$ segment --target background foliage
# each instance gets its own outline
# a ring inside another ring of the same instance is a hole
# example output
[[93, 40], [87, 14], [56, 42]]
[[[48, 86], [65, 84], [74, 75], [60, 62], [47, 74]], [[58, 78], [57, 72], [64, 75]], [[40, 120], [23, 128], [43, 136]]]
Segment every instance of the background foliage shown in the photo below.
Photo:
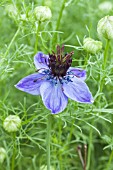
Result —
[[[113, 153], [113, 85], [112, 81], [113, 79], [113, 53], [112, 42], [111, 40], [110, 45], [106, 70], [102, 71], [103, 56], [105, 45], [105, 40], [103, 40], [103, 50], [98, 54], [94, 55], [88, 54], [88, 58], [86, 58], [87, 54], [82, 48], [83, 41], [84, 37], [91, 37], [98, 41], [97, 28], [97, 24], [100, 19], [106, 15], [104, 12], [99, 11], [98, 5], [104, 0], [71, 0], [65, 1], [65, 6], [58, 26], [58, 19], [64, 0], [1, 0], [0, 5], [0, 134], [0, 146], [5, 148], [7, 152], [7, 157], [3, 164], [0, 167], [1, 170], [10, 170], [11, 159], [13, 147], [12, 139], [12, 135], [8, 134], [3, 128], [3, 122], [6, 117], [11, 114], [17, 114], [22, 120], [22, 127], [17, 134], [16, 139], [17, 148], [16, 149], [16, 170], [38, 170], [42, 165], [46, 165], [46, 129], [47, 115], [50, 114], [43, 104], [40, 96], [32, 96], [18, 90], [13, 86], [22, 78], [36, 71], [33, 63], [33, 59], [35, 52], [36, 27], [37, 25], [36, 19], [28, 15], [30, 11], [32, 15], [33, 10], [36, 6], [43, 5], [49, 6], [52, 12], [52, 17], [51, 21], [43, 22], [41, 25], [38, 41], [38, 51], [42, 51], [46, 54], [54, 50], [57, 44], [65, 44], [66, 46], [65, 51], [74, 51], [73, 62], [73, 66], [84, 68], [87, 72], [87, 79], [86, 81], [94, 97], [95, 101], [93, 105], [80, 104], [73, 101], [69, 100], [68, 106], [63, 113], [52, 116], [51, 163], [55, 170], [83, 170], [77, 149], [81, 144], [83, 157], [84, 155], [84, 145], [87, 145], [87, 170], [112, 170], [113, 165], [112, 161]], [[6, 8], [10, 4], [15, 5], [18, 11], [16, 16]], [[101, 85], [101, 78], [104, 74], [104, 83], [103, 92], [98, 92]], [[113, 16], [113, 10], [108, 14]], [[22, 18], [23, 13], [26, 18]], [[56, 35], [57, 39], [53, 37]]]

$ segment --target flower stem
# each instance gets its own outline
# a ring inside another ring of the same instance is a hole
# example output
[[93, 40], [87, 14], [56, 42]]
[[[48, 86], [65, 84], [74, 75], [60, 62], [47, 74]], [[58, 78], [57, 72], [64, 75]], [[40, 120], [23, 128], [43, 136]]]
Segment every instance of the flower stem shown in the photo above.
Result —
[[104, 53], [104, 61], [102, 67], [102, 68], [104, 71], [106, 67], [107, 57], [109, 46], [109, 44], [110, 40], [108, 39], [107, 38], [106, 45]]
[[13, 141], [13, 152], [11, 166], [11, 170], [14, 170], [15, 166], [15, 159], [16, 147], [15, 138], [16, 140], [16, 133], [13, 133], [12, 139]]
[[35, 48], [34, 50], [35, 54], [36, 54], [38, 50], [38, 45], [39, 37], [38, 33], [39, 34], [41, 22], [39, 20], [38, 24], [38, 28], [36, 30], [36, 35]]
[[87, 154], [87, 145], [85, 143], [84, 148], [84, 170], [86, 170], [86, 166]]
[[[65, 8], [65, 4], [66, 0], [63, 0], [63, 1], [59, 14], [58, 19], [56, 25], [55, 31], [58, 31], [60, 24], [63, 12], [64, 8]], [[56, 32], [53, 36], [53, 43], [55, 39], [56, 42], [57, 36], [56, 38], [57, 34]]]
[[[108, 57], [107, 53], [108, 55], [109, 45], [110, 40], [107, 40], [106, 43], [106, 45], [104, 53], [104, 57], [103, 61], [104, 59], [102, 66], [103, 71], [105, 72], [107, 60], [107, 55]], [[99, 85], [100, 83], [100, 88], [99, 93], [102, 93], [103, 89], [104, 81], [104, 76], [101, 78], [100, 76], [100, 81]], [[100, 103], [101, 96], [99, 96], [98, 102]]]
[[[58, 125], [59, 129], [58, 138], [59, 142], [58, 142], [61, 147], [62, 145], [62, 140], [61, 142], [62, 136], [62, 121], [60, 116], [59, 118], [59, 124]], [[62, 152], [60, 147], [59, 154], [59, 168], [62, 170], [63, 169], [62, 166]]]
[[87, 52], [85, 59], [84, 66], [87, 67], [89, 57], [89, 53]]
[[46, 141], [47, 153], [47, 170], [50, 170], [50, 164], [51, 166], [50, 159], [50, 147], [51, 133], [51, 115], [48, 115], [47, 126], [47, 137]]
[[4, 59], [6, 57], [14, 41], [18, 34], [20, 30], [20, 27], [19, 27], [16, 32], [11, 41], [7, 48], [7, 49], [4, 55]]
[[93, 135], [92, 137], [93, 133], [92, 128], [90, 130], [89, 142], [88, 153], [88, 160], [87, 158], [88, 162], [87, 160], [87, 165], [86, 169], [89, 170], [90, 168], [91, 158], [92, 144], [92, 139]]
[[78, 149], [77, 147], [79, 157], [82, 164], [83, 169], [84, 167], [84, 162], [81, 151], [81, 146], [79, 144]]
[[105, 170], [109, 170], [109, 167], [113, 158], [113, 149], [110, 155], [109, 162], [108, 160], [107, 166]]
[[58, 30], [62, 16], [63, 11], [65, 7], [65, 4], [66, 0], [63, 0], [62, 6], [60, 11], [59, 15], [56, 26], [56, 30]]

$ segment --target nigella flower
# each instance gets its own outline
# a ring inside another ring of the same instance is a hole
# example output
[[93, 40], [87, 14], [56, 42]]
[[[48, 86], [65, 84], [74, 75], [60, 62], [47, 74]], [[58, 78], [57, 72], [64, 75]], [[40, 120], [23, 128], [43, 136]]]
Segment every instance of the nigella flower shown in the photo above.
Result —
[[43, 102], [47, 109], [51, 110], [52, 113], [55, 114], [63, 111], [66, 107], [68, 102], [68, 98], [70, 98], [75, 101], [77, 102], [84, 103], [91, 103], [93, 102], [93, 98], [90, 91], [88, 87], [84, 81], [86, 77], [86, 71], [79, 68], [77, 68], [71, 67], [72, 62], [72, 58], [73, 52], [68, 53], [64, 54], [64, 46], [60, 47], [58, 44], [57, 48], [57, 52], [55, 55], [54, 51], [52, 54], [46, 55], [41, 52], [39, 52], [35, 55], [34, 59], [34, 63], [37, 69], [37, 72], [26, 77], [19, 81], [15, 86], [18, 89], [33, 95], [41, 95]]

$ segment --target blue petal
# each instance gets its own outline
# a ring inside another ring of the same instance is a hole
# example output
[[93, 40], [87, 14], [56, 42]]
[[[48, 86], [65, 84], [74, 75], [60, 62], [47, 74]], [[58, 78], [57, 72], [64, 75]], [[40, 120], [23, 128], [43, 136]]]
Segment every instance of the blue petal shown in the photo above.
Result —
[[68, 70], [69, 73], [77, 77], [82, 79], [83, 80], [87, 79], [86, 78], [86, 71], [80, 68], [78, 68], [70, 67]]
[[39, 95], [40, 93], [40, 89], [39, 91], [40, 86], [44, 80], [46, 75], [38, 73], [34, 73], [36, 74], [32, 74], [20, 80], [15, 86], [16, 88], [20, 90], [28, 93], [34, 95]]
[[67, 104], [68, 100], [68, 98], [63, 93], [62, 89], [61, 84], [54, 85], [54, 84], [48, 81], [43, 83], [42, 84], [40, 87], [40, 93], [42, 97], [43, 102], [47, 109], [52, 110], [50, 111], [54, 114], [62, 112], [65, 108]]
[[66, 83], [68, 84], [64, 83], [63, 84], [63, 91], [65, 95], [73, 100], [74, 100], [81, 103], [93, 103], [93, 98], [91, 92], [90, 92], [88, 87], [86, 83], [82, 80], [79, 78], [75, 77], [71, 79], [73, 81], [71, 82]]
[[34, 57], [34, 63], [37, 69], [41, 69], [45, 68], [48, 69], [48, 60], [49, 56], [42, 53], [43, 52], [38, 52]]

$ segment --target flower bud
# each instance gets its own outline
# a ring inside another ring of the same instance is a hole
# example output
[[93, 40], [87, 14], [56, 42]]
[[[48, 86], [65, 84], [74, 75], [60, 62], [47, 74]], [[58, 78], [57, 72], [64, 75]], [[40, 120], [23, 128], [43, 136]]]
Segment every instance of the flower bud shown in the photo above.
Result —
[[16, 17], [18, 13], [18, 11], [16, 7], [12, 4], [10, 4], [6, 6], [5, 11], [10, 15], [8, 16], [15, 17]]
[[111, 40], [109, 39], [113, 39], [113, 16], [105, 16], [105, 17], [101, 19], [98, 23], [97, 27], [97, 31], [100, 38], [104, 37], [105, 38]]
[[34, 13], [37, 20], [42, 22], [48, 20], [50, 20], [52, 16], [52, 14], [50, 8], [46, 6], [38, 6], [34, 9]]
[[98, 7], [101, 12], [105, 14], [108, 14], [113, 8], [113, 4], [109, 1], [105, 1], [101, 3], [100, 3]]
[[14, 132], [18, 131], [21, 126], [21, 119], [16, 115], [10, 115], [4, 120], [3, 125], [4, 129], [8, 132]]
[[0, 163], [3, 163], [4, 159], [5, 161], [6, 155], [6, 150], [4, 148], [0, 147]]
[[93, 40], [92, 38], [85, 38], [83, 42], [83, 46], [84, 50], [85, 50], [90, 53], [94, 54], [98, 52], [102, 49], [102, 42]]

